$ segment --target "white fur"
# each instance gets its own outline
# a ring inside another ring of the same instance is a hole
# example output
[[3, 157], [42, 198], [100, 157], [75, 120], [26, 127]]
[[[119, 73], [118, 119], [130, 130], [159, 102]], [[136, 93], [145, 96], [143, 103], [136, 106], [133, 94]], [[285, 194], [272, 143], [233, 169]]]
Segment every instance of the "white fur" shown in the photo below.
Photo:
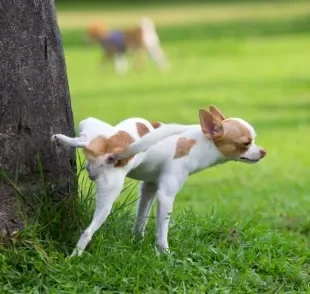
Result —
[[[136, 127], [137, 122], [143, 123], [152, 129], [151, 125], [148, 121], [139, 118], [127, 119], [114, 127], [90, 117], [79, 124], [80, 138], [69, 138], [61, 134], [54, 135], [52, 139], [74, 147], [84, 147], [98, 135], [110, 136], [121, 130], [127, 131], [136, 141], [119, 158], [136, 154], [125, 167], [116, 167], [104, 164], [105, 157], [98, 160], [101, 164], [90, 165], [88, 169], [91, 176], [96, 182], [97, 193], [96, 198], [96, 207], [92, 222], [82, 235], [72, 255], [81, 255], [94, 234], [108, 217], [114, 202], [120, 194], [126, 176], [130, 178], [142, 181], [140, 188], [140, 194], [136, 221], [134, 225], [134, 234], [143, 236], [149, 212], [155, 197], [158, 205], [157, 214], [156, 243], [159, 250], [166, 253], [169, 249], [168, 242], [168, 227], [175, 197], [185, 182], [188, 176], [201, 170], [231, 160], [249, 162], [263, 156], [259, 153], [262, 149], [254, 144], [255, 131], [252, 126], [240, 119], [236, 119], [250, 130], [253, 141], [252, 145], [246, 153], [237, 158], [227, 158], [220, 153], [213, 141], [206, 138], [203, 133], [200, 125], [185, 126], [181, 125], [163, 125], [140, 139]], [[185, 137], [196, 141], [189, 154], [179, 158], [174, 158], [177, 142], [180, 137]]]
[[123, 54], [117, 54], [114, 58], [115, 69], [118, 74], [123, 75], [127, 73], [128, 71], [128, 61], [125, 55]]
[[[159, 141], [169, 136], [180, 133], [185, 130], [190, 129], [190, 126], [174, 124], [166, 125], [162, 124], [158, 129], [154, 129], [149, 121], [138, 118], [131, 118], [123, 121], [114, 127], [97, 119], [91, 117], [80, 122], [79, 127], [79, 137], [73, 138], [68, 137], [62, 134], [56, 134], [52, 136], [52, 141], [56, 142], [63, 145], [78, 148], [82, 148], [87, 147], [92, 140], [99, 136], [111, 137], [119, 131], [127, 131], [135, 141], [128, 149], [128, 151], [122, 155], [127, 157], [135, 155], [132, 160], [130, 160], [126, 166], [116, 168], [112, 165], [104, 164], [109, 154], [97, 158], [96, 162], [87, 162], [86, 167], [90, 175], [90, 179], [95, 180], [96, 184], [96, 207], [92, 221], [90, 225], [81, 236], [72, 255], [81, 255], [87, 245], [95, 232], [103, 223], [106, 219], [110, 212], [113, 204], [121, 192], [124, 181], [124, 179], [130, 170], [136, 168], [143, 160], [145, 150]], [[140, 139], [137, 128], [137, 123], [141, 123], [147, 126], [151, 132]]]
[[[136, 168], [129, 172], [127, 176], [139, 180], [144, 181], [141, 186], [145, 189], [140, 190], [140, 199], [137, 214], [136, 222], [134, 226], [134, 233], [143, 235], [147, 218], [152, 202], [155, 197], [154, 191], [156, 186], [158, 210], [157, 211], [157, 226], [156, 241], [158, 248], [162, 251], [169, 251], [168, 240], [168, 225], [175, 197], [185, 182], [188, 176], [206, 168], [232, 160], [238, 161], [251, 162], [239, 158], [246, 157], [253, 159], [262, 159], [261, 148], [254, 144], [254, 136], [252, 144], [247, 152], [236, 158], [227, 158], [222, 155], [212, 141], [207, 139], [202, 133], [200, 125], [196, 125], [178, 135], [169, 137], [159, 142], [147, 150], [142, 163]], [[174, 158], [176, 142], [180, 137], [184, 137], [193, 139], [197, 141], [188, 155], [177, 159]], [[251, 136], [256, 135], [253, 127], [240, 119], [236, 119], [250, 130]]]
[[142, 17], [140, 23], [140, 24], [142, 31], [142, 36], [144, 44], [151, 58], [161, 69], [165, 69], [168, 67], [168, 63], [166, 59], [163, 51], [161, 47], [159, 38], [157, 34], [154, 22], [149, 18], [147, 17]]

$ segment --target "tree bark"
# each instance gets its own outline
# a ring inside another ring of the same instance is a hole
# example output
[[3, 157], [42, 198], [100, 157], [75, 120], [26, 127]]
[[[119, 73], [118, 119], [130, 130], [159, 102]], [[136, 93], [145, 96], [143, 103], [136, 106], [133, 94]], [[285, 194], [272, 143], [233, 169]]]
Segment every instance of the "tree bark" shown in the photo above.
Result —
[[[64, 133], [68, 135], [74, 135], [74, 126], [64, 56], [60, 34], [56, 18], [54, 0], [0, 0], [0, 140], [0, 168], [13, 182], [18, 178], [18, 187], [25, 187], [36, 186], [41, 179], [40, 168], [42, 166], [45, 183], [50, 187], [57, 188], [58, 196], [67, 194], [70, 186], [75, 181], [76, 173], [75, 154], [73, 150], [56, 149], [52, 144], [50, 138], [53, 133]], [[0, 227], [8, 226], [10, 228], [22, 225], [17, 215], [15, 192], [7, 181], [0, 180]]]

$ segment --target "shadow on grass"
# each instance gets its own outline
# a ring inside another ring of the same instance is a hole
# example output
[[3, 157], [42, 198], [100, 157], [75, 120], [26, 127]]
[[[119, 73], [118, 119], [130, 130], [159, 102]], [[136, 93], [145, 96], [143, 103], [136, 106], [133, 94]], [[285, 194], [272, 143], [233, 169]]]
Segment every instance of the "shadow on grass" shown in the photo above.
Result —
[[[192, 25], [187, 25], [168, 27], [164, 27], [158, 28], [158, 33], [163, 43], [168, 44], [180, 41], [192, 41], [213, 39], [234, 38], [243, 38], [263, 36], [270, 36], [293, 35], [308, 34], [310, 30], [310, 15], [301, 17], [297, 17], [283, 20], [245, 21], [228, 22], [216, 24], [200, 23]], [[87, 47], [83, 40], [85, 31], [81, 30], [62, 30], [63, 41], [65, 48], [74, 47]]]

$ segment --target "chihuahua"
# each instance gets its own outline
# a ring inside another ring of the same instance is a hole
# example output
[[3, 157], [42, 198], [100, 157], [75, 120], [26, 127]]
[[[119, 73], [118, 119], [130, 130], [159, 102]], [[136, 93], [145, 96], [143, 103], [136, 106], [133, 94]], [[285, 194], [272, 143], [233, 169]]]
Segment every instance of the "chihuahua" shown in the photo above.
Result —
[[52, 140], [65, 145], [84, 149], [85, 154], [88, 161], [87, 167], [90, 177], [96, 182], [96, 206], [92, 221], [88, 228], [82, 234], [71, 256], [82, 254], [93, 235], [97, 231], [107, 218], [114, 202], [121, 192], [125, 177], [127, 177], [141, 181], [140, 186], [138, 209], [133, 231], [136, 236], [143, 236], [151, 207], [156, 197], [158, 206], [157, 211], [156, 245], [160, 252], [168, 252], [168, 227], [174, 201], [177, 194], [189, 176], [202, 170], [216, 165], [231, 161], [238, 161], [246, 163], [257, 163], [266, 155], [266, 151], [255, 144], [256, 133], [253, 127], [245, 121], [239, 118], [225, 118], [218, 108], [210, 106], [209, 110], [199, 109], [199, 116], [200, 123], [196, 125], [186, 125], [155, 123], [151, 123], [143, 119], [136, 118], [128, 119], [114, 127], [108, 124], [92, 118], [82, 121], [79, 126], [80, 138], [70, 138], [61, 134], [53, 135]]

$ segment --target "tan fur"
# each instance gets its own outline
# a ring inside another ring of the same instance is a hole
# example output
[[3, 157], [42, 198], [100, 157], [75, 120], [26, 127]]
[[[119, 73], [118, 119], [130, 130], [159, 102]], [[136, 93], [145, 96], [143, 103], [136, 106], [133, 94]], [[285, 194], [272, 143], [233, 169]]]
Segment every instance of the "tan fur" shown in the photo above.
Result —
[[213, 140], [216, 138], [221, 138], [224, 134], [223, 126], [222, 125], [222, 121], [218, 120], [211, 112], [201, 109], [199, 111], [200, 124], [203, 132], [205, 136], [209, 139]]
[[204, 134], [207, 138], [212, 139], [219, 150], [224, 156], [229, 157], [234, 157], [239, 156], [248, 150], [251, 144], [252, 140], [250, 131], [243, 125], [239, 122], [235, 120], [229, 119], [225, 119], [224, 115], [214, 106], [210, 106], [210, 112], [202, 109], [200, 109], [199, 113], [200, 119], [200, 123]]
[[[109, 138], [103, 136], [99, 136], [90, 142], [90, 144], [84, 149], [86, 156], [92, 158], [112, 153], [114, 154], [118, 154], [125, 150], [130, 144], [134, 142], [134, 140], [127, 132], [123, 131], [119, 131], [119, 132]], [[126, 165], [133, 157], [132, 155], [131, 157], [117, 161], [114, 166], [117, 167], [122, 167]]]
[[176, 149], [175, 153], [174, 158], [178, 158], [183, 157], [189, 154], [191, 149], [197, 142], [196, 140], [192, 139], [187, 139], [186, 137], [182, 137], [180, 138], [179, 138], [176, 145]]
[[156, 128], [160, 127], [161, 123], [159, 122], [150, 122], [154, 129], [158, 129]]
[[142, 36], [142, 29], [139, 27], [135, 27], [137, 28], [133, 28], [125, 30], [124, 31], [125, 37], [125, 41], [128, 48], [135, 49], [140, 49], [144, 47]]
[[240, 123], [238, 121], [226, 119], [226, 120], [222, 121], [223, 133], [223, 137], [214, 137], [214, 142], [217, 147], [222, 154], [227, 157], [234, 156], [238, 156], [242, 154], [248, 150], [250, 146], [252, 140], [251, 135], [248, 129]]
[[136, 123], [137, 131], [139, 136], [142, 137], [146, 134], [150, 132], [150, 131], [146, 125], [142, 123], [138, 122]]
[[107, 28], [106, 28], [104, 24], [99, 21], [95, 21], [91, 23], [88, 28], [87, 33], [89, 36], [90, 37], [96, 40], [100, 40], [103, 37], [107, 36], [109, 32]]
[[218, 108], [213, 105], [210, 106], [210, 111], [214, 116], [217, 120], [221, 121], [225, 120], [225, 117], [224, 116]]

